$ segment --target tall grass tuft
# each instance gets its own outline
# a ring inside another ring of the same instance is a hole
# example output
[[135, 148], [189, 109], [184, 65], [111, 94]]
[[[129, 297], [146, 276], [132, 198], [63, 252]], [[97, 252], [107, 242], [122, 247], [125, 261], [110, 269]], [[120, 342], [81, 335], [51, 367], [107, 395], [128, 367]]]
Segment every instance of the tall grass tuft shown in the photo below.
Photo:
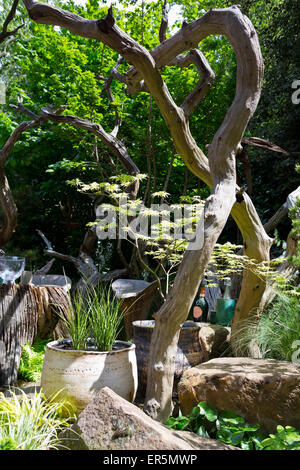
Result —
[[78, 291], [70, 302], [71, 307], [66, 318], [61, 317], [65, 324], [67, 332], [72, 341], [72, 349], [77, 350], [87, 350], [90, 345], [89, 339], [92, 339], [94, 348], [98, 351], [111, 351], [114, 343], [120, 331], [123, 318], [123, 314], [120, 310], [121, 300], [117, 299], [110, 288], [85, 286], [84, 294]]
[[70, 308], [66, 317], [61, 317], [65, 325], [67, 333], [72, 340], [72, 349], [77, 350], [86, 350], [88, 341], [89, 333], [89, 326], [88, 311], [86, 302], [84, 298], [81, 293], [77, 291], [72, 299], [70, 299]]
[[58, 402], [54, 402], [55, 397], [51, 400], [46, 401], [42, 392], [36, 392], [30, 397], [20, 390], [20, 395], [10, 390], [10, 396], [6, 398], [2, 392], [0, 395], [0, 448], [10, 450], [39, 450], [56, 449], [58, 442], [58, 433], [63, 429], [68, 426], [71, 416], [67, 418], [62, 418], [62, 413], [67, 401]]
[[262, 358], [272, 358], [278, 360], [292, 361], [295, 350], [295, 342], [300, 340], [300, 308], [299, 299], [295, 296], [278, 293], [275, 299], [263, 313], [261, 318], [258, 324], [252, 320], [248, 320], [244, 322], [243, 327], [237, 338], [231, 338], [235, 348], [243, 355], [246, 354], [249, 343], [252, 342], [258, 347], [258, 356]]
[[112, 292], [110, 288], [103, 288], [99, 290], [92, 288], [90, 288], [87, 297], [87, 306], [89, 314], [90, 332], [92, 339], [93, 337], [95, 348], [99, 351], [111, 351], [114, 343], [119, 333], [120, 333], [123, 316], [120, 310], [120, 307], [122, 300], [117, 299]]

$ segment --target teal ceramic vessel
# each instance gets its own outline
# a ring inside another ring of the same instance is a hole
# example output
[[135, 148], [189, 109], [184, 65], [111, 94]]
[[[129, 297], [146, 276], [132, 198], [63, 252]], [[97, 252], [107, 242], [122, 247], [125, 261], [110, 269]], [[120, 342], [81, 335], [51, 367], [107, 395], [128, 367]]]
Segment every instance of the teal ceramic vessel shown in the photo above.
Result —
[[235, 300], [231, 299], [217, 299], [216, 316], [216, 323], [221, 325], [224, 326], [229, 326], [234, 314], [235, 302]]

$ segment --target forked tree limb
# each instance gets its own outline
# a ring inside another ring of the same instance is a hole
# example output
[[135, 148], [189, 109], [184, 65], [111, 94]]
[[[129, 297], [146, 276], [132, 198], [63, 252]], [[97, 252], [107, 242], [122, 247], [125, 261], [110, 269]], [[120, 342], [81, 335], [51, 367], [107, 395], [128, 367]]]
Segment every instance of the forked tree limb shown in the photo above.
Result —
[[63, 254], [56, 251], [53, 248], [50, 241], [47, 238], [39, 229], [37, 232], [41, 237], [45, 243], [46, 247], [44, 251], [47, 255], [72, 263], [81, 274], [84, 279], [89, 279], [92, 275], [99, 274], [97, 269], [91, 257], [81, 252], [79, 256], [75, 258], [75, 257]]
[[109, 282], [118, 278], [126, 276], [129, 272], [125, 269], [113, 270], [105, 274], [101, 274], [98, 270], [94, 263], [93, 259], [89, 256], [81, 249], [78, 257], [74, 257], [57, 252], [52, 247], [51, 243], [43, 233], [39, 230], [37, 230], [38, 234], [40, 235], [44, 242], [46, 246], [44, 252], [48, 255], [68, 262], [74, 265], [81, 274], [83, 278], [75, 285], [75, 290], [79, 288], [84, 291], [87, 285], [91, 285], [95, 286], [100, 282]]
[[202, 52], [198, 49], [193, 49], [186, 55], [180, 55], [173, 59], [169, 65], [176, 65], [180, 67], [187, 67], [192, 64], [196, 66], [200, 73], [202, 77], [201, 79], [194, 89], [185, 99], [181, 107], [187, 117], [191, 116], [200, 103], [205, 97], [209, 90], [212, 85], [215, 78], [215, 74], [211, 67], [209, 63]]

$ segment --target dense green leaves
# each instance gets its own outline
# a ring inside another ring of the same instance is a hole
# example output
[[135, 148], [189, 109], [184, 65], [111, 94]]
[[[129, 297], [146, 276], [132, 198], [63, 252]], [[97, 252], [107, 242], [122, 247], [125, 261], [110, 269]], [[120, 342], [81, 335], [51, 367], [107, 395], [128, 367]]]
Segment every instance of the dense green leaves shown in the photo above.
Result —
[[187, 417], [181, 414], [177, 417], [170, 417], [165, 425], [171, 429], [191, 431], [203, 437], [213, 438], [221, 441], [227, 444], [235, 446], [245, 450], [296, 450], [300, 449], [300, 432], [294, 428], [289, 426], [285, 427], [281, 426], [277, 426], [277, 433], [274, 435], [259, 431], [260, 426], [247, 424], [243, 417], [231, 411], [226, 411], [218, 412], [215, 407], [207, 402], [200, 402], [197, 406], [192, 409], [191, 413]]
[[[85, 232], [87, 223], [94, 219], [92, 200], [65, 182], [79, 177], [85, 183], [100, 182], [124, 170], [105, 146], [86, 132], [68, 125], [47, 123], [43, 127], [26, 132], [15, 146], [7, 163], [6, 171], [20, 212], [19, 224], [8, 251], [38, 249], [30, 262], [43, 265], [44, 261], [41, 257], [42, 245], [35, 233], [36, 228], [43, 230], [49, 237], [58, 251], [76, 254]], [[101, 94], [103, 83], [99, 76], [108, 76], [117, 59], [117, 54], [99, 42], [77, 36], [61, 28], [36, 24], [30, 20], [21, 3], [14, 24], [25, 23], [5, 58], [0, 60], [1, 78], [7, 84], [7, 103], [16, 103], [18, 95], [22, 94], [25, 105], [37, 113], [43, 105], [67, 105], [66, 114], [72, 114], [101, 124], [105, 130], [112, 131], [115, 121], [115, 111], [106, 93]], [[271, 139], [289, 150], [298, 150], [297, 124], [298, 108], [291, 103], [291, 81], [299, 78], [297, 18], [300, 10], [295, 1], [277, 0], [273, 2], [242, 0], [242, 10], [249, 15], [258, 31], [266, 67], [266, 74], [261, 103], [247, 133]], [[123, 120], [119, 135], [126, 145], [130, 155], [142, 173], [148, 173], [148, 180], [141, 183], [141, 196], [149, 183], [149, 194], [162, 190], [171, 163], [172, 169], [167, 190], [170, 194], [169, 203], [176, 202], [182, 194], [192, 197], [199, 194], [204, 200], [209, 194], [209, 189], [187, 170], [179, 155], [175, 154], [169, 132], [155, 104], [146, 93], [131, 96], [126, 93], [122, 83], [113, 80], [112, 91], [119, 113]], [[198, 144], [205, 152], [234, 97], [236, 66], [234, 53], [227, 39], [221, 36], [209, 36], [200, 45], [216, 74], [216, 78], [210, 92], [191, 118], [191, 131]], [[296, 157], [284, 158], [265, 151], [250, 149], [254, 181], [254, 200], [264, 221], [269, 218], [296, 184], [294, 166]], [[113, 9], [117, 24], [149, 50], [158, 46], [162, 1], [140, 2], [126, 0]], [[190, 1], [182, 0], [170, 3], [170, 24], [167, 37], [180, 28], [182, 20], [193, 21], [213, 7], [226, 7], [236, 2], [218, 0]], [[180, 105], [199, 80], [199, 72], [191, 65], [187, 69], [164, 67], [162, 74], [176, 102]], [[107, 5], [91, 0], [81, 5], [70, 0], [55, 0], [56, 5], [89, 18], [102, 18], [107, 12]], [[12, 131], [26, 116], [17, 114], [8, 106], [1, 106], [0, 111], [0, 147]], [[237, 234], [230, 220], [221, 240], [235, 243]], [[95, 144], [97, 143], [101, 173], [95, 165]], [[4, 10], [0, 12], [0, 24], [11, 2], [4, 1]], [[125, 62], [119, 67], [122, 74], [131, 66]], [[283, 239], [286, 235], [288, 227], [279, 227]], [[274, 180], [270, 178], [269, 166], [275, 157], [272, 168]], [[291, 31], [286, 35], [286, 23]]]

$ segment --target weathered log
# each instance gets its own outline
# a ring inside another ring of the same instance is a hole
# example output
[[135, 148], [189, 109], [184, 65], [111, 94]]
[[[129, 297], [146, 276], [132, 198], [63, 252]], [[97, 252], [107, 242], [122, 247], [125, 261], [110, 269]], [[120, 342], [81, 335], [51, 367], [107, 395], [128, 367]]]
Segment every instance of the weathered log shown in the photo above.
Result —
[[129, 340], [133, 338], [133, 329], [132, 322], [140, 320], [147, 320], [150, 308], [158, 291], [157, 281], [150, 283], [142, 280], [120, 279], [112, 282], [112, 288], [117, 298], [122, 300], [121, 309], [124, 316], [124, 323], [126, 335], [126, 339]]
[[33, 343], [36, 337], [38, 330], [42, 338], [50, 336], [58, 323], [60, 317], [66, 315], [69, 307], [69, 298], [68, 294], [64, 288], [51, 286], [42, 287], [22, 284], [9, 286], [11, 285], [0, 285], [0, 386], [7, 386], [12, 384], [16, 381], [20, 360], [22, 347], [26, 342]]

